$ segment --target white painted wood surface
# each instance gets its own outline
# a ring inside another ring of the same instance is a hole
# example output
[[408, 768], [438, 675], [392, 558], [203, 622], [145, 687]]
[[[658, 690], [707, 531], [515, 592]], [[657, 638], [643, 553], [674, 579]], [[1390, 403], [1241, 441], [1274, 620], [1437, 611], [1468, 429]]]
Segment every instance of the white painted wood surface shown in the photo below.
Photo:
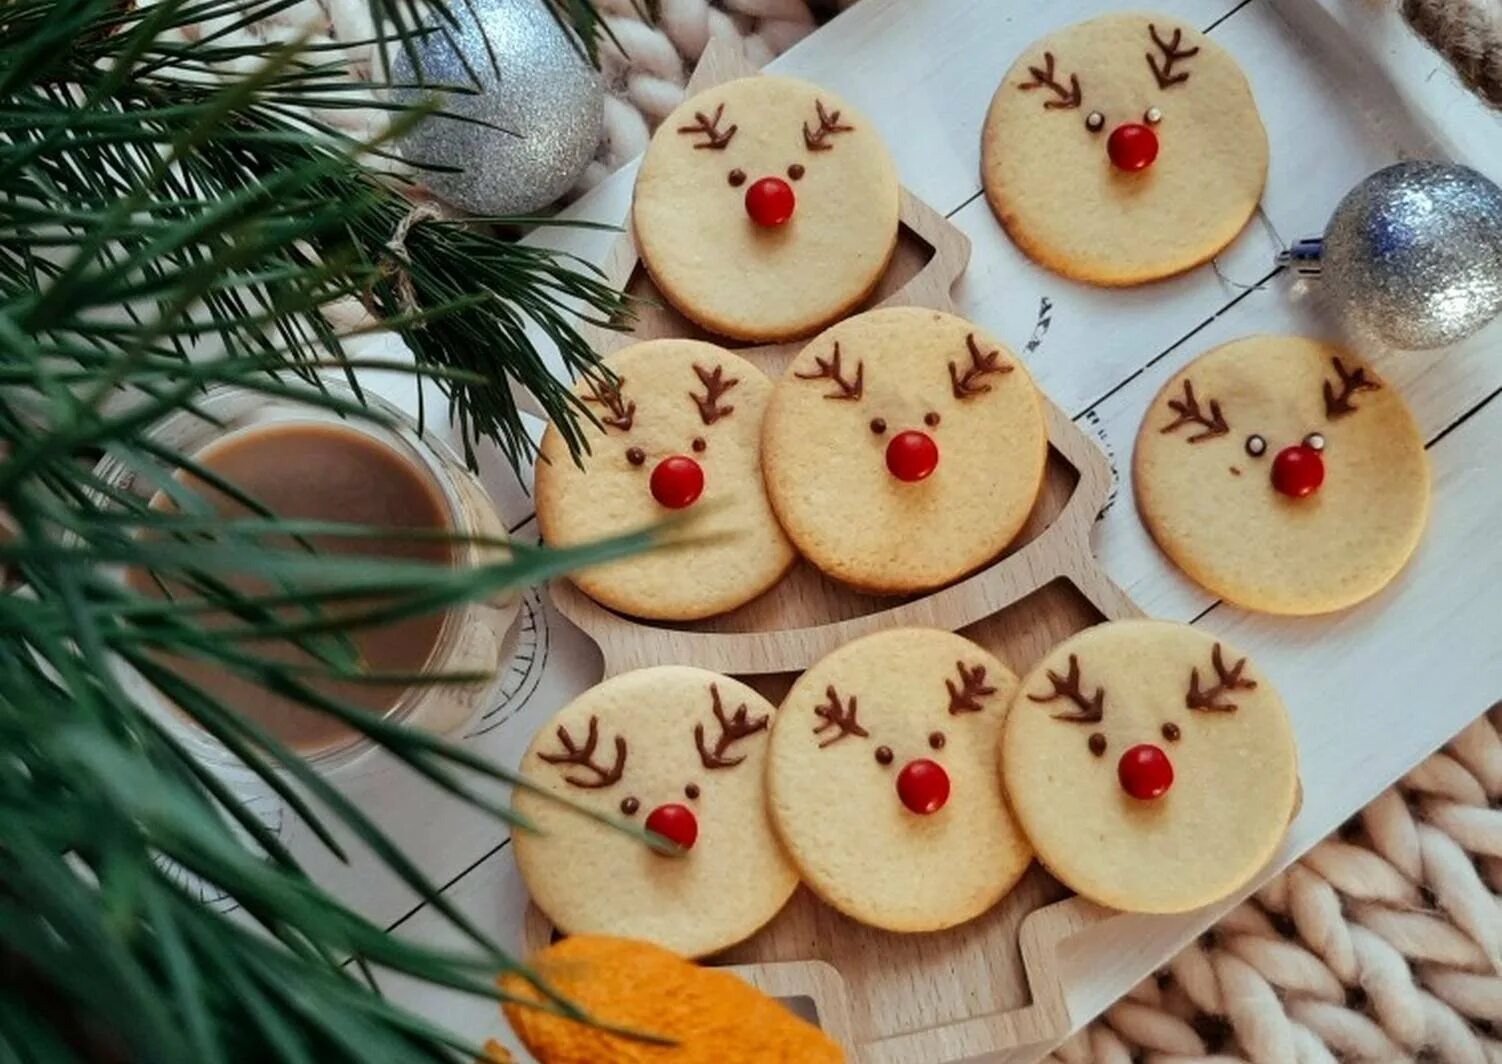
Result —
[[[1104, 291], [1073, 284], [1033, 267], [1008, 241], [978, 194], [979, 125], [998, 79], [1024, 46], [1048, 30], [1104, 10], [1144, 5], [1102, 0], [1006, 3], [995, 0], [865, 0], [773, 64], [837, 89], [881, 125], [906, 185], [965, 231], [974, 245], [970, 268], [955, 292], [958, 309], [1021, 352], [1047, 301], [1050, 326], [1029, 365], [1050, 398], [1105, 443], [1120, 477], [1118, 500], [1095, 527], [1093, 543], [1104, 570], [1149, 613], [1202, 624], [1250, 651], [1283, 691], [1294, 717], [1301, 749], [1305, 802], [1273, 871], [1297, 856], [1502, 695], [1502, 637], [1495, 598], [1502, 570], [1502, 403], [1487, 403], [1502, 387], [1502, 327], [1494, 326], [1451, 351], [1427, 354], [1367, 353], [1408, 399], [1431, 443], [1435, 496], [1430, 528], [1415, 560], [1389, 589], [1355, 610], [1315, 620], [1259, 617], [1215, 601], [1175, 572], [1148, 539], [1130, 503], [1130, 449], [1145, 407], [1163, 380], [1209, 346], [1252, 332], [1285, 331], [1333, 335], [1316, 293], [1267, 277], [1282, 243], [1319, 232], [1341, 194], [1368, 172], [1403, 156], [1453, 156], [1502, 180], [1502, 124], [1456, 87], [1443, 63], [1407, 35], [1388, 5], [1367, 0], [1159, 0], [1153, 5], [1207, 27], [1246, 67], [1270, 134], [1271, 176], [1260, 215], [1213, 268], [1137, 290]], [[347, 785], [413, 853], [454, 904], [507, 945], [519, 943], [524, 896], [499, 825], [436, 798], [419, 780], [379, 762], [366, 762]], [[506, 704], [476, 745], [511, 766], [541, 721], [599, 675], [583, 638], [532, 598], [531, 661], [508, 676]], [[1064, 954], [1073, 1021], [1086, 1022], [1233, 903], [1186, 916], [1119, 920], [1111, 938]], [[317, 857], [292, 825], [287, 831], [318, 873], [378, 921], [429, 941], [459, 941], [440, 916], [414, 907], [411, 893], [358, 861], [347, 867]], [[494, 1005], [405, 983], [390, 987], [396, 997], [474, 1037], [506, 1035]], [[570, 213], [617, 224], [625, 215], [635, 168], [627, 167]], [[499, 462], [490, 462], [488, 483], [518, 524], [529, 516], [528, 501]], [[549, 230], [545, 241], [598, 260], [611, 243], [609, 234]]]

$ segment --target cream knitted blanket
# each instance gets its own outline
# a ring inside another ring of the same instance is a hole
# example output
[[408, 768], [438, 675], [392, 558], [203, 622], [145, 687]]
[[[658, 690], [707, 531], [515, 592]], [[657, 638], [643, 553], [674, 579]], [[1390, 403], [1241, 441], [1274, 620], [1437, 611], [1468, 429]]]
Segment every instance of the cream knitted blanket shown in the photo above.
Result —
[[1209, 931], [1058, 1051], [1052, 1060], [1069, 1064], [1176, 1064], [1180, 1062], [1280, 1064], [1439, 1062], [1446, 1064], [1502, 1064], [1502, 709], [1501, 704], [1479, 719]]

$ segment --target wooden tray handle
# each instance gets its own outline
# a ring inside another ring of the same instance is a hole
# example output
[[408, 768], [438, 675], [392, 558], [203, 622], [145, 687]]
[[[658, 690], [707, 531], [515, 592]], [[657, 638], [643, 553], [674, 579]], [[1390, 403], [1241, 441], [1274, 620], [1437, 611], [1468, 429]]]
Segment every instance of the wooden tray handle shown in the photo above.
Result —
[[[999, 1023], [1015, 1031], [1050, 1032], [1048, 1041], [1034, 1043], [1041, 1048], [1069, 1033], [1070, 1021], [1058, 959], [1061, 946], [1070, 938], [1115, 913], [1080, 897], [1071, 897], [1035, 911], [1023, 920], [1018, 931], [1020, 951], [1032, 1001], [1024, 1008], [967, 1021], [987, 1026]], [[837, 969], [820, 959], [725, 966], [770, 996], [785, 998], [807, 997], [813, 1000], [820, 1028], [851, 1054], [851, 1060], [860, 1059], [860, 1044], [855, 1034], [846, 982]], [[528, 902], [523, 923], [523, 952], [528, 955], [547, 946], [553, 940], [554, 926], [534, 903]]]
[[[771, 997], [788, 999], [806, 997], [812, 1001], [817, 1014], [818, 1026], [841, 1047], [853, 1052], [857, 1047], [845, 980], [833, 966], [823, 961], [802, 960], [785, 962], [726, 965], [724, 970], [734, 973]], [[524, 916], [522, 952], [528, 956], [550, 944], [553, 939], [554, 926], [534, 903], [528, 902]]]
[[833, 966], [823, 961], [796, 961], [725, 966], [723, 970], [733, 972], [758, 989], [774, 998], [793, 999], [806, 996], [813, 1002], [817, 1015], [817, 1025], [837, 1044], [849, 1052], [857, 1048], [845, 981]]

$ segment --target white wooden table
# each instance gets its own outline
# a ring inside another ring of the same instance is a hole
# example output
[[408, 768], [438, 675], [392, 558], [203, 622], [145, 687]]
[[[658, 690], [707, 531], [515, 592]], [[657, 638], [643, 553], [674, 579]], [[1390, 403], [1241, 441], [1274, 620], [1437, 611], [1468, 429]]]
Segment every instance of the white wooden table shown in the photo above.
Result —
[[[1278, 248], [1298, 237], [1318, 234], [1341, 195], [1367, 173], [1403, 156], [1457, 157], [1502, 180], [1502, 125], [1454, 85], [1448, 71], [1375, 0], [1155, 0], [1154, 5], [1209, 29], [1247, 68], [1271, 138], [1271, 173], [1260, 216], [1212, 268], [1137, 290], [1107, 291], [1077, 286], [1034, 267], [1010, 244], [979, 193], [979, 126], [998, 79], [1026, 44], [1050, 29], [1106, 9], [1140, 5], [1107, 0], [1002, 3], [998, 0], [865, 0], [773, 64], [836, 89], [880, 124], [907, 186], [965, 231], [974, 245], [971, 266], [956, 292], [959, 309], [1020, 352], [1044, 316], [1050, 325], [1028, 361], [1042, 388], [1103, 441], [1119, 473], [1119, 497], [1096, 527], [1094, 547], [1110, 574], [1148, 613], [1203, 625], [1250, 651], [1287, 697], [1300, 742], [1305, 800], [1273, 872], [1301, 854], [1502, 695], [1502, 632], [1495, 593], [1502, 583], [1502, 401], [1502, 325], [1441, 354], [1369, 354], [1409, 400], [1430, 443], [1435, 501], [1428, 531], [1414, 562], [1386, 591], [1352, 611], [1313, 620], [1261, 617], [1218, 602], [1184, 579], [1153, 547], [1130, 504], [1130, 450], [1146, 405], [1166, 378], [1209, 346], [1252, 332], [1333, 333], [1313, 297], [1279, 277], [1264, 286]], [[517, 944], [525, 899], [499, 825], [436, 799], [419, 784], [377, 764], [353, 784], [465, 912], [507, 944]], [[531, 598], [523, 658], [508, 677], [505, 703], [473, 740], [488, 753], [513, 766], [536, 726], [599, 673], [580, 637]], [[1121, 920], [1116, 935], [1065, 957], [1072, 1020], [1084, 1024], [1238, 900], [1186, 916]], [[316, 870], [376, 919], [431, 941], [458, 940], [443, 920], [366, 866], [314, 860]], [[391, 986], [394, 995], [471, 1036], [496, 1036], [504, 1029], [494, 1005], [404, 983]], [[618, 224], [626, 213], [635, 168], [627, 168], [574, 208], [577, 216]], [[526, 496], [496, 461], [487, 478], [522, 535], [531, 533]], [[546, 240], [598, 260], [609, 244], [609, 234], [550, 231]]]

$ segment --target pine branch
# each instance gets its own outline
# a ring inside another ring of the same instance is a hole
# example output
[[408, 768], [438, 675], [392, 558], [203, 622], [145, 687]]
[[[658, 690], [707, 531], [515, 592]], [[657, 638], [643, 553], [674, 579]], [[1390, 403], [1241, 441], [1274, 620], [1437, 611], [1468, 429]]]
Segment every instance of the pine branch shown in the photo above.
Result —
[[[191, 342], [177, 330], [171, 348], [185, 358], [210, 334], [231, 354], [280, 348], [292, 367], [343, 350], [324, 309], [340, 297], [361, 299], [399, 332], [425, 368], [478, 370], [477, 377], [443, 383], [464, 439], [492, 438], [516, 465], [530, 458], [534, 448], [510, 393], [513, 382], [531, 391], [575, 447], [580, 407], [565, 384], [548, 371], [524, 332], [530, 322], [554, 344], [569, 375], [596, 373], [593, 355], [575, 328], [579, 319], [615, 328], [630, 321], [624, 296], [565, 255], [502, 240], [470, 227], [440, 222], [417, 226], [406, 243], [411, 266], [396, 262], [385, 246], [411, 206], [393, 185], [376, 183], [352, 157], [353, 144], [276, 104], [313, 101], [336, 90], [354, 106], [380, 106], [378, 87], [348, 81], [333, 86], [327, 64], [308, 64], [290, 55], [229, 95], [183, 75], [183, 64], [215, 52], [211, 44], [182, 45], [173, 63], [115, 86], [107, 37], [88, 50], [58, 56], [19, 102], [25, 106], [10, 122], [26, 135], [0, 147], [0, 190], [17, 208], [6, 217], [7, 235], [31, 249], [46, 248], [71, 267], [40, 266], [51, 273], [45, 296], [13, 308], [23, 329], [50, 334], [65, 352], [110, 350], [116, 338], [98, 326], [100, 310], [122, 307], [174, 318], [167, 295], [195, 299]], [[0, 260], [0, 291], [34, 292], [35, 260]], [[395, 270], [410, 275], [420, 321], [397, 298]], [[380, 140], [360, 148], [379, 148], [420, 116], [404, 114]], [[252, 0], [246, 18], [273, 12], [288, 0]], [[58, 93], [55, 84], [77, 83], [77, 92]]]
[[[652, 545], [652, 532], [563, 552], [512, 544], [498, 561], [465, 569], [333, 556], [312, 549], [313, 537], [369, 537], [381, 530], [282, 520], [228, 484], [214, 483], [247, 506], [246, 517], [218, 518], [182, 487], [181, 476], [210, 473], [151, 434], [160, 416], [197, 408], [202, 389], [225, 384], [370, 422], [334, 303], [361, 301], [408, 343], [418, 372], [446, 392], [466, 443], [489, 438], [519, 466], [534, 447], [510, 395], [512, 382], [532, 390], [575, 446], [579, 406], [526, 336], [531, 324], [555, 344], [568, 373], [599, 373], [577, 324], [620, 325], [629, 309], [623, 297], [575, 261], [457, 223], [427, 222], [410, 231], [402, 264], [385, 247], [410, 203], [376, 168], [388, 144], [423, 113], [389, 106], [320, 51], [227, 44], [232, 30], [287, 9], [294, 0], [12, 0], [0, 22], [0, 440], [0, 870], [0, 1060], [195, 1062], [455, 1061], [476, 1048], [386, 1002], [353, 974], [369, 963], [463, 992], [498, 998], [492, 976], [518, 964], [452, 905], [384, 830], [275, 736], [181, 674], [176, 663], [190, 656], [340, 719], [452, 797], [506, 819], [485, 783], [528, 784], [454, 743], [377, 718], [322, 692], [325, 679], [391, 681], [362, 671], [347, 638], [358, 625], [449, 609]], [[468, 946], [451, 953], [389, 936], [313, 883], [240, 795], [201, 763], [118, 679], [130, 668], [246, 766], [339, 859], [339, 837], [352, 838], [459, 929]], [[393, 124], [379, 139], [362, 145], [300, 114], [309, 105], [387, 107]], [[410, 47], [423, 15], [416, 0], [373, 0], [382, 46]], [[105, 453], [178, 502], [178, 512], [154, 511], [92, 469]], [[592, 56], [603, 22], [587, 0], [545, 0]], [[249, 921], [233, 920], [193, 902], [172, 870], [194, 873], [238, 903]], [[150, 572], [171, 597], [149, 596], [106, 572], [115, 567]], [[266, 639], [289, 640], [307, 653], [294, 664], [265, 653]], [[257, 71], [221, 85], [216, 68], [254, 56]], [[344, 372], [356, 398], [328, 389], [319, 372]], [[172, 31], [211, 18], [220, 28], [188, 40]], [[357, 618], [339, 607], [362, 600], [382, 603]]]

